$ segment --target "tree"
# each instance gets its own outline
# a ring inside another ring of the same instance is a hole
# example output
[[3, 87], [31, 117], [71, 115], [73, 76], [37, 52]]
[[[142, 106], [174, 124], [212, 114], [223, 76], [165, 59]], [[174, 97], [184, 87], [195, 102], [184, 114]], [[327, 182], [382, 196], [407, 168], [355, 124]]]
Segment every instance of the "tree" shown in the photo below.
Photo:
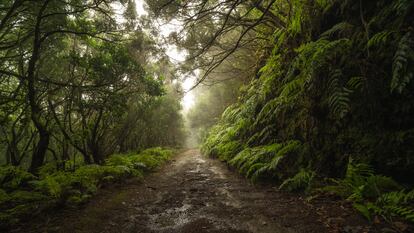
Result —
[[160, 0], [156, 1], [147, 1], [149, 8], [155, 17], [159, 17], [167, 22], [173, 19], [177, 21], [181, 24], [181, 28], [179, 32], [170, 35], [170, 39], [178, 45], [188, 51], [187, 63], [181, 68], [186, 72], [190, 72], [196, 69], [200, 69], [202, 73], [196, 83], [195, 86], [203, 82], [208, 77], [212, 78], [213, 75], [209, 76], [214, 70], [233, 57], [238, 58], [237, 52], [241, 50], [248, 50], [253, 51], [252, 55], [261, 48], [267, 48], [267, 50], [261, 50], [255, 57], [258, 62], [258, 66], [262, 65], [265, 57], [261, 54], [269, 54], [269, 46], [273, 41], [269, 38], [275, 28], [285, 28], [286, 9], [290, 6], [284, 1], [242, 1], [238, 0], [222, 1], [207, 1], [203, 0], [195, 1], [181, 1]]
[[[82, 154], [86, 163], [101, 163], [108, 155], [117, 151], [121, 142], [117, 136], [125, 118], [127, 105], [142, 99], [151, 99], [163, 94], [162, 87], [164, 83], [147, 74], [144, 69], [145, 63], [152, 59], [157, 50], [152, 40], [142, 31], [137, 29], [134, 1], [98, 0], [100, 1], [80, 0], [61, 1], [55, 0], [31, 1], [2, 1], [0, 16], [0, 77], [0, 92], [2, 99], [0, 103], [2, 130], [5, 140], [1, 142], [6, 155], [6, 161], [18, 166], [23, 161], [30, 159], [29, 170], [34, 174], [44, 162], [49, 153], [56, 161], [69, 159], [69, 151]], [[125, 23], [117, 22], [117, 11], [123, 11]], [[141, 55], [136, 47], [140, 46]]]

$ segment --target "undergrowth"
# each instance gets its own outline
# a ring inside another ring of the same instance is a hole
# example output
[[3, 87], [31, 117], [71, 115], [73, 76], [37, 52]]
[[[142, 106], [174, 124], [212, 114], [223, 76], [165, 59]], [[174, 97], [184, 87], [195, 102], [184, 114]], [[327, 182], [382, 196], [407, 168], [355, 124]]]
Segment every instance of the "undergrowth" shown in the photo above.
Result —
[[362, 163], [354, 163], [350, 159], [344, 179], [334, 179], [330, 180], [335, 184], [321, 188], [322, 191], [333, 193], [347, 200], [352, 201], [354, 208], [356, 209], [369, 220], [372, 220], [374, 216], [381, 216], [386, 220], [392, 222], [395, 218], [404, 219], [414, 224], [414, 190], [408, 191], [391, 178], [384, 176], [375, 174], [373, 170], [369, 165]]
[[[310, 192], [318, 177], [345, 177], [341, 179], [332, 180], [335, 184], [323, 188], [353, 202], [355, 207], [369, 219], [376, 215], [381, 216], [390, 221], [394, 218], [402, 218], [412, 222], [414, 215], [412, 197], [414, 192], [405, 190], [393, 180], [413, 185], [414, 166], [413, 151], [414, 128], [413, 75], [414, 59], [412, 22], [414, 6], [414, 1], [344, 1], [335, 0], [331, 1], [304, 1], [308, 4], [297, 4], [296, 12], [302, 16], [287, 19], [285, 28], [276, 28], [270, 43], [266, 62], [251, 82], [241, 88], [238, 101], [226, 109], [218, 122], [209, 132], [203, 143], [202, 152], [212, 157], [216, 157], [234, 167], [242, 174], [254, 181], [267, 179], [281, 183], [280, 189]], [[350, 157], [371, 164], [378, 172], [387, 176], [375, 174], [370, 166], [362, 163], [348, 163]]]
[[103, 185], [115, 182], [120, 182], [128, 178], [134, 177], [140, 179], [145, 173], [150, 171], [159, 166], [170, 158], [173, 152], [167, 149], [163, 149], [158, 147], [145, 150], [139, 153], [121, 154], [112, 155], [107, 159], [103, 165], [86, 165], [78, 167], [75, 171], [69, 170], [57, 170], [55, 165], [51, 163], [45, 165], [41, 168], [37, 177], [18, 167], [8, 166], [0, 167], [0, 229], [17, 223], [22, 219], [39, 213], [45, 210], [58, 206], [75, 206], [87, 202]]

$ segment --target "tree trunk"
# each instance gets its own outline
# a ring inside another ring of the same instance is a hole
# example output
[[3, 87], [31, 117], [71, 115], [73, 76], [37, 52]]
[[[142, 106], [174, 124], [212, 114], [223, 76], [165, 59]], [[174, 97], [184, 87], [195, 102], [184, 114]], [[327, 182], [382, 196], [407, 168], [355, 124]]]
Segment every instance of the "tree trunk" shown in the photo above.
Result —
[[50, 133], [45, 130], [39, 130], [39, 140], [37, 143], [36, 149], [34, 151], [32, 155], [32, 159], [29, 171], [32, 173], [36, 173], [39, 167], [43, 165], [44, 159], [49, 145]]
[[18, 154], [19, 154], [17, 149], [17, 145], [16, 144], [14, 145], [10, 145], [9, 149], [10, 157], [10, 161], [13, 166], [18, 166], [19, 164], [19, 162], [17, 158]]
[[45, 124], [41, 119], [41, 108], [37, 100], [37, 91], [35, 85], [35, 78], [36, 64], [40, 57], [41, 41], [41, 24], [42, 16], [49, 2], [50, 1], [46, 0], [43, 4], [38, 13], [35, 26], [34, 31], [33, 47], [32, 54], [28, 63], [27, 76], [28, 91], [27, 96], [31, 112], [31, 119], [34, 125], [39, 133], [39, 140], [36, 148], [33, 152], [32, 157], [32, 161], [30, 167], [30, 172], [36, 173], [38, 168], [42, 166], [49, 143], [50, 135]]
[[102, 155], [99, 149], [99, 147], [98, 143], [92, 142], [90, 142], [88, 146], [94, 161], [94, 163], [99, 164], [101, 164], [103, 161]]
[[6, 151], [5, 156], [6, 154], [6, 165], [9, 165], [11, 162], [11, 158], [10, 147], [8, 144]]
[[92, 164], [92, 162], [91, 158], [87, 152], [83, 152], [82, 150], [81, 154], [82, 153], [84, 160], [85, 163], [88, 164]]

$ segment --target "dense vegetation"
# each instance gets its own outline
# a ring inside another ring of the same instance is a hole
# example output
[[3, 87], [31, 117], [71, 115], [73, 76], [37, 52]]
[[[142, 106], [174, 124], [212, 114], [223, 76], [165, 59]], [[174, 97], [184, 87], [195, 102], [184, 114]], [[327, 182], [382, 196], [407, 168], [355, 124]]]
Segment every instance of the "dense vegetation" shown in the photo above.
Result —
[[138, 153], [121, 154], [113, 155], [109, 158], [101, 165], [91, 164], [92, 165], [69, 164], [63, 169], [57, 169], [55, 164], [50, 163], [41, 167], [39, 171], [39, 175], [35, 176], [21, 168], [13, 166], [0, 167], [0, 179], [2, 182], [2, 189], [0, 189], [0, 229], [5, 228], [17, 223], [25, 218], [33, 216], [47, 210], [51, 210], [59, 208], [63, 206], [76, 206], [87, 201], [97, 192], [100, 187], [116, 182], [121, 182], [133, 177], [141, 179], [145, 173], [154, 169], [170, 158], [173, 151], [159, 148], [151, 148]]
[[[165, 55], [160, 55], [165, 48], [159, 46], [149, 32], [145, 32], [136, 14], [134, 1], [104, 0], [100, 1], [78, 0], [61, 1], [51, 0], [38, 1], [22, 0], [6, 0], [0, 2], [0, 195], [0, 220], [2, 227], [17, 222], [21, 217], [57, 206], [84, 202], [103, 184], [133, 176], [141, 177], [144, 172], [154, 168], [170, 156], [172, 152], [161, 149], [143, 150], [150, 147], [179, 147], [184, 137], [180, 100], [180, 83], [174, 82], [173, 65]], [[121, 153], [129, 156], [112, 155]]]
[[[171, 82], [171, 75], [165, 71], [170, 64], [162, 57], [149, 64], [152, 54], [158, 50], [153, 41], [135, 25], [133, 1], [69, 1], [64, 4], [58, 1], [2, 1], [0, 53], [1, 53], [0, 81], [1, 99], [0, 105], [1, 135], [0, 148], [3, 162], [15, 166], [28, 166], [33, 174], [47, 160], [53, 160], [62, 164], [77, 155], [87, 163], [102, 163], [107, 156], [115, 152], [125, 152], [156, 145], [176, 145], [180, 140], [181, 134], [179, 97], [174, 94], [175, 86]], [[111, 5], [124, 3], [126, 23], [120, 24], [115, 20], [116, 12]], [[168, 128], [168, 133], [158, 133]]]
[[[414, 168], [413, 157], [413, 120], [414, 110], [412, 77], [414, 64], [413, 35], [413, 2], [401, 0], [391, 1], [360, 1], [356, 0], [334, 1], [232, 1], [221, 4], [201, 1], [189, 6], [199, 10], [196, 18], [208, 18], [222, 26], [205, 35], [214, 39], [214, 43], [207, 43], [205, 57], [214, 56], [210, 64], [201, 58], [195, 62], [199, 66], [206, 63], [217, 67], [227, 67], [226, 63], [215, 63], [222, 55], [235, 56], [232, 52], [247, 43], [254, 43], [254, 48], [265, 57], [263, 66], [259, 61], [257, 74], [251, 76], [251, 81], [240, 90], [239, 100], [225, 110], [217, 125], [212, 128], [202, 147], [204, 153], [218, 158], [237, 168], [245, 176], [254, 180], [269, 180], [282, 183], [281, 188], [292, 190], [300, 189], [307, 190], [312, 180], [319, 180], [319, 187], [329, 185], [325, 188], [355, 202], [355, 207], [370, 218], [372, 212], [387, 219], [397, 215], [413, 222], [414, 213], [412, 192], [408, 192], [393, 179], [397, 180], [407, 188], [411, 187]], [[200, 80], [211, 78], [211, 65], [202, 74]], [[222, 14], [213, 13], [216, 8], [223, 9]], [[333, 183], [323, 177], [336, 178]], [[232, 34], [228, 33], [227, 28], [233, 28]], [[201, 53], [193, 52], [199, 57]], [[193, 32], [190, 26], [189, 33]]]
[[[172, 152], [160, 148], [144, 150], [151, 147], [176, 147], [181, 145], [184, 137], [184, 123], [181, 115], [182, 79], [189, 76], [197, 77], [193, 88], [198, 95], [195, 106], [188, 112], [189, 127], [196, 131], [204, 153], [224, 161], [254, 182], [263, 181], [278, 183], [281, 190], [305, 192], [311, 196], [322, 193], [331, 193], [353, 202], [355, 208], [370, 220], [380, 216], [391, 223], [395, 218], [414, 222], [414, 194], [412, 177], [414, 173], [414, 103], [413, 99], [414, 45], [414, 0], [224, 0], [146, 0], [147, 15], [137, 18], [135, 1], [131, 0], [5, 0], [0, 3], [0, 153], [0, 220], [8, 226], [28, 214], [63, 205], [72, 205], [86, 201], [101, 186], [112, 181], [141, 176], [167, 159]], [[177, 66], [167, 57], [165, 44], [173, 44], [186, 53], [186, 60]], [[158, 26], [172, 21], [176, 30], [164, 39]]]

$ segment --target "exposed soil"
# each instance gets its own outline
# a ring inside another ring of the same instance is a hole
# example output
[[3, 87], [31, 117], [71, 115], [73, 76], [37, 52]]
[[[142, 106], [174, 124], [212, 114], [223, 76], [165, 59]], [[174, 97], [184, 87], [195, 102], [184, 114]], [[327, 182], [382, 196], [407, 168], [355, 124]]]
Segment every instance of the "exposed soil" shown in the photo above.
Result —
[[176, 156], [173, 161], [166, 165], [158, 171], [146, 177], [144, 182], [130, 181], [128, 183], [104, 189], [90, 202], [80, 209], [60, 211], [56, 213], [45, 214], [13, 232], [80, 232], [84, 233], [101, 232], [180, 233], [258, 233], [323, 232], [395, 232], [378, 224], [370, 224], [359, 215], [345, 202], [326, 197], [309, 202], [304, 201], [301, 196], [280, 192], [275, 187], [250, 184], [246, 179], [231, 171], [221, 162], [201, 156], [198, 150], [189, 150]]

